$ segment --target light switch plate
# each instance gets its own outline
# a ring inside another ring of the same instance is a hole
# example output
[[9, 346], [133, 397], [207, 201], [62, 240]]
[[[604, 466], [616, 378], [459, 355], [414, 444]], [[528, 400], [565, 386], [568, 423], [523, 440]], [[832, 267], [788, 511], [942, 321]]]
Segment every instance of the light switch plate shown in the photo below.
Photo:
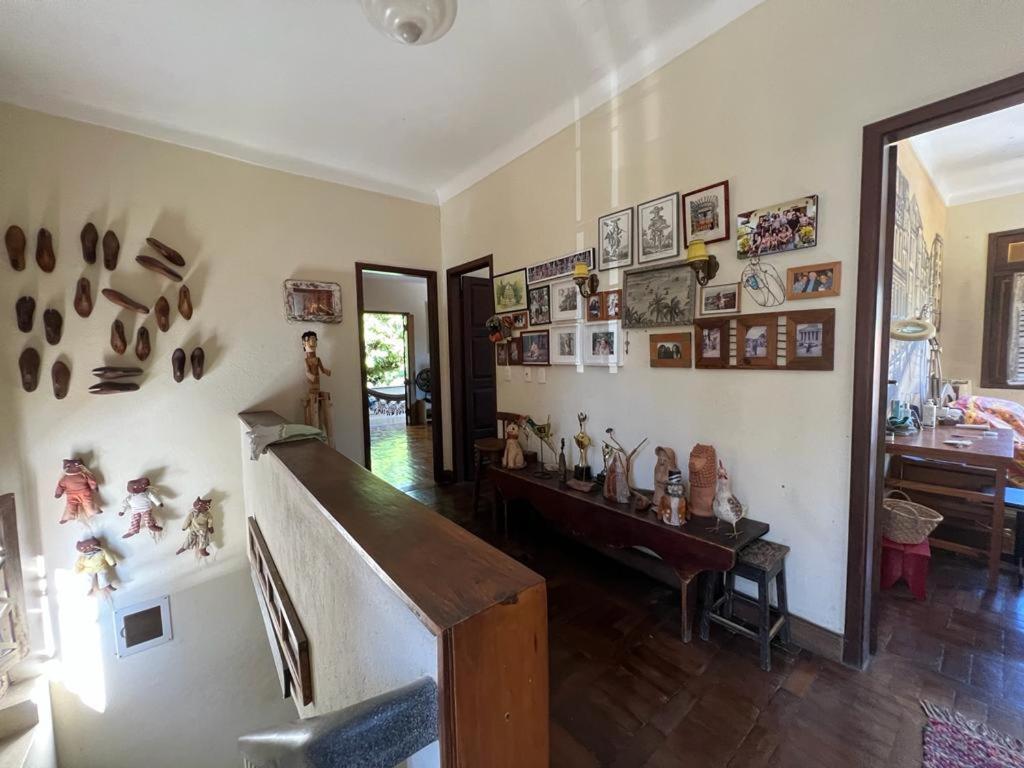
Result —
[[523, 378], [525, 382], [532, 382], [532, 370], [528, 367], [524, 367], [523, 374]]
[[512, 371], [510, 366], [504, 366], [503, 368], [504, 380], [509, 383], [512, 379]]
[[537, 384], [546, 384], [546, 368], [541, 367], [537, 371]]

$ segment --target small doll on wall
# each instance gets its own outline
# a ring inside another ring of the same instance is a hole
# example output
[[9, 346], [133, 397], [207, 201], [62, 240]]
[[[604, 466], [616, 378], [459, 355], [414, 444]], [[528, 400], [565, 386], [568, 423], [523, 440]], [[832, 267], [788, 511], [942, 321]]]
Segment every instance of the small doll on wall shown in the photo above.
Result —
[[214, 532], [213, 517], [210, 509], [213, 499], [203, 499], [198, 496], [193, 505], [193, 509], [189, 512], [182, 529], [187, 532], [182, 546], [175, 552], [177, 556], [188, 550], [195, 550], [197, 558], [210, 556], [208, 549], [211, 542], [211, 537]]
[[80, 459], [76, 458], [71, 458], [63, 460], [63, 474], [56, 486], [55, 498], [65, 497], [65, 509], [59, 522], [63, 524], [72, 520], [79, 520], [86, 524], [88, 519], [103, 512], [96, 504], [94, 495], [98, 487], [96, 479]]
[[139, 533], [142, 523], [152, 533], [155, 539], [157, 533], [162, 531], [163, 527], [157, 524], [152, 512], [155, 506], [163, 507], [163, 503], [150, 488], [150, 480], [146, 477], [142, 477], [127, 482], [127, 489], [128, 494], [123, 501], [119, 516], [123, 516], [127, 512], [131, 512], [130, 528], [121, 538], [128, 539]]
[[[116, 564], [114, 557], [104, 548], [99, 538], [90, 537], [79, 541], [76, 545], [76, 549], [80, 553], [74, 567], [74, 573], [79, 574], [84, 573], [89, 575], [91, 587], [87, 595], [92, 596], [99, 593], [108, 595], [117, 589], [112, 583], [113, 579], [113, 569]], [[103, 587], [100, 586], [100, 576], [103, 576]]]

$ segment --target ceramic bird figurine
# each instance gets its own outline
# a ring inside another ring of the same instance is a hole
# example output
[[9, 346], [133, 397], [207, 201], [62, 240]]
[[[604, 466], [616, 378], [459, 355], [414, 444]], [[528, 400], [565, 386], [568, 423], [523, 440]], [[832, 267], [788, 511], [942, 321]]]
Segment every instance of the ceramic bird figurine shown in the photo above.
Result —
[[745, 516], [746, 510], [732, 492], [729, 478], [723, 463], [719, 460], [718, 467], [717, 487], [712, 506], [712, 511], [717, 519], [715, 529], [717, 531], [721, 521], [729, 523], [733, 526], [733, 531], [730, 535], [734, 537], [739, 536], [736, 528], [737, 522]]

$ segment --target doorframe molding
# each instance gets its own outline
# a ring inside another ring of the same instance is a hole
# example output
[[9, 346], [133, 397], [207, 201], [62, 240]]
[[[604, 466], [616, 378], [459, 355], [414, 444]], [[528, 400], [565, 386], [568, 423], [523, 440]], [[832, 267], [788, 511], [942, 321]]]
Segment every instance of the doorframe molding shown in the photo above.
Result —
[[450, 386], [452, 465], [454, 480], [459, 481], [466, 479], [462, 470], [465, 459], [462, 440], [456, 438], [462, 435], [465, 428], [465, 400], [461, 373], [465, 363], [463, 352], [461, 321], [462, 300], [461, 279], [463, 275], [485, 268], [493, 279], [493, 253], [452, 267], [446, 270], [446, 287], [448, 323], [449, 378]]
[[380, 272], [426, 278], [427, 286], [427, 306], [429, 351], [431, 379], [431, 412], [433, 480], [440, 485], [444, 481], [442, 407], [442, 399], [439, 395], [440, 383], [440, 356], [438, 302], [438, 280], [436, 271], [406, 267], [362, 262], [355, 262], [356, 284], [356, 303], [357, 319], [364, 457], [363, 464], [367, 469], [371, 469], [371, 453], [369, 415], [367, 404], [368, 390], [366, 379], [366, 350], [362, 316], [364, 311], [363, 272]]
[[873, 620], [878, 581], [875, 564], [878, 560], [880, 541], [875, 532], [875, 518], [881, 506], [884, 478], [884, 447], [883, 422], [888, 365], [892, 262], [892, 191], [895, 187], [894, 153], [889, 151], [897, 141], [976, 117], [1024, 103], [1024, 72], [864, 126], [863, 133], [853, 389], [848, 553], [843, 662], [861, 668], [865, 666], [873, 649]]

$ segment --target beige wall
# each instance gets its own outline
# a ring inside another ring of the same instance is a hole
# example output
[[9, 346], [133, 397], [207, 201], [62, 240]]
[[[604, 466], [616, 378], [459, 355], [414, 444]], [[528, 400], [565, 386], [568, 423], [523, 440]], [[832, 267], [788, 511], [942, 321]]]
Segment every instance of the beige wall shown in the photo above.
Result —
[[[0, 325], [3, 443], [0, 449], [0, 488], [17, 492], [26, 550], [44, 555], [52, 608], [79, 606], [80, 585], [72, 584], [57, 594], [75, 560], [74, 543], [83, 532], [79, 525], [57, 525], [63, 503], [52, 499], [62, 457], [84, 454], [102, 482], [101, 498], [106, 511], [95, 526], [123, 562], [117, 567], [124, 584], [113, 600], [117, 607], [169, 592], [177, 644], [119, 662], [102, 634], [88, 660], [108, 680], [104, 696], [111, 711], [130, 700], [138, 718], [96, 717], [74, 696], [55, 696], [57, 731], [65, 766], [124, 765], [130, 758], [118, 753], [125, 729], [146, 729], [151, 751], [172, 753], [184, 739], [212, 745], [207, 761], [198, 756], [182, 764], [201, 766], [228, 765], [238, 727], [254, 727], [289, 711], [265, 686], [253, 686], [249, 669], [232, 661], [228, 644], [216, 651], [225, 658], [216, 670], [191, 658], [208, 633], [262, 634], [253, 596], [245, 612], [230, 605], [240, 597], [227, 576], [245, 569], [243, 509], [236, 412], [263, 405], [300, 420], [304, 379], [299, 334], [309, 326], [289, 325], [283, 317], [282, 280], [292, 277], [338, 281], [342, 286], [345, 318], [341, 325], [314, 326], [322, 337], [321, 354], [333, 374], [324, 384], [333, 394], [337, 447], [357, 460], [363, 458], [353, 263], [357, 260], [435, 268], [439, 261], [438, 208], [273, 171], [139, 137], [0, 105], [0, 228], [15, 222], [32, 234], [41, 225], [53, 231], [58, 257], [57, 271], [46, 276], [33, 264], [21, 274], [0, 262], [0, 299], [6, 320]], [[140, 322], [99, 297], [90, 319], [75, 316], [71, 303], [77, 277], [87, 274], [95, 290], [112, 285], [151, 304], [162, 291], [174, 298], [165, 280], [133, 263], [151, 233], [182, 251], [197, 312], [189, 323], [174, 315], [170, 332], [163, 334], [147, 319], [154, 346], [139, 393], [100, 398], [86, 394], [93, 365], [136, 363], [133, 354], [117, 358], [107, 344], [111, 321], [120, 314], [133, 334]], [[115, 516], [128, 479], [147, 473], [165, 498], [166, 535], [156, 544], [146, 534], [122, 542], [126, 519]], [[174, 557], [184, 516], [198, 494], [213, 496], [217, 528], [215, 557], [200, 565], [189, 555]], [[122, 243], [121, 263], [114, 273], [83, 265], [78, 235], [86, 220], [116, 231]], [[154, 681], [169, 679], [174, 669], [179, 679], [233, 694], [240, 711], [226, 727], [216, 708], [182, 709], [188, 702]], [[208, 355], [204, 380], [172, 381], [169, 361], [172, 349], [202, 344]], [[27, 342], [37, 346], [43, 357], [42, 385], [31, 395], [20, 390], [16, 357]], [[110, 624], [109, 606], [99, 604], [99, 615], [65, 624], [62, 646], [78, 645], [81, 634]], [[36, 329], [26, 337], [13, 326], [13, 303], [23, 293], [37, 297]], [[58, 403], [50, 391], [49, 368], [59, 354], [73, 368], [71, 395]], [[60, 307], [65, 317], [64, 339], [56, 349], [43, 341], [41, 313], [46, 306]], [[204, 585], [209, 609], [199, 616], [186, 605], [196, 585]], [[83, 719], [88, 717], [90, 738], [70, 747]], [[261, 659], [253, 649], [251, 664], [271, 669], [265, 643]]]
[[[698, 371], [648, 368], [646, 332], [629, 332], [630, 353], [621, 371], [552, 367], [544, 384], [523, 382], [522, 369], [513, 369], [513, 382], [499, 382], [499, 408], [550, 416], [562, 437], [575, 431], [574, 413], [588, 410], [592, 437], [613, 425], [624, 444], [649, 436], [651, 445], [671, 445], [684, 456], [696, 441], [715, 443], [733, 476], [735, 489], [756, 517], [772, 524], [772, 538], [790, 544], [790, 606], [798, 614], [834, 630], [842, 630], [845, 594], [854, 310], [862, 126], [867, 123], [1017, 72], [1024, 5], [1006, 0], [979, 2], [770, 0], [565, 130], [441, 206], [442, 242], [445, 267], [493, 252], [497, 273], [594, 244], [597, 216], [675, 190], [684, 192], [727, 178], [731, 181], [732, 213], [814, 192], [820, 195], [819, 246], [812, 250], [769, 259], [783, 274], [787, 266], [835, 260], [844, 262], [842, 296], [800, 303], [798, 308], [837, 307], [836, 365], [831, 373]], [[736, 281], [742, 268], [731, 241], [710, 247], [723, 264], [718, 282]], [[637, 462], [637, 483], [650, 484], [654, 458], [649, 447]], [[603, 287], [615, 286], [617, 276], [602, 272]]]
[[1009, 389], [981, 389], [981, 359], [989, 233], [1024, 228], [1024, 193], [949, 208], [946, 247], [944, 259], [943, 313], [941, 334], [943, 370], [946, 377], [972, 379], [974, 393], [1003, 398], [1024, 404], [1024, 391]]

